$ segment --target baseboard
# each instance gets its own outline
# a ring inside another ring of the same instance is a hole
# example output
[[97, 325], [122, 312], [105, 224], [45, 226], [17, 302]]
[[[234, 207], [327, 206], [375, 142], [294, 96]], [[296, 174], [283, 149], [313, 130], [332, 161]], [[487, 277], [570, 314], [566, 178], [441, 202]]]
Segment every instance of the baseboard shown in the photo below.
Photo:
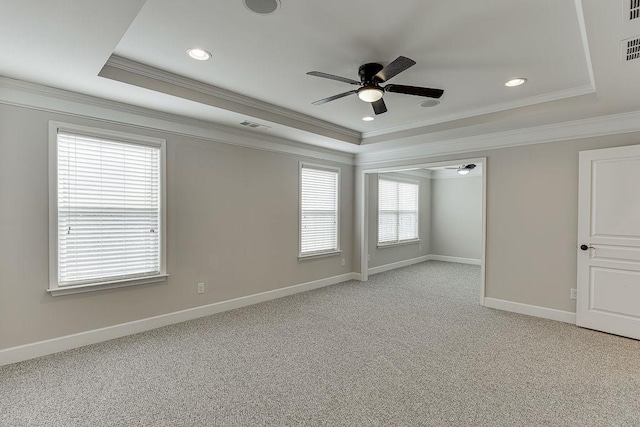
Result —
[[531, 305], [509, 301], [485, 297], [484, 302], [485, 307], [497, 309], [532, 316], [574, 324], [576, 323], [576, 313], [554, 309]]
[[345, 274], [242, 297], [238, 298], [134, 321], [38, 342], [0, 350], [0, 366], [35, 358], [113, 339], [170, 325], [235, 309], [319, 288], [352, 280], [358, 280], [360, 274], [356, 273]]
[[428, 256], [430, 260], [449, 262], [468, 264], [477, 265], [481, 265], [481, 260], [479, 259], [467, 258], [438, 255], [432, 254]]
[[367, 269], [367, 274], [369, 275], [383, 272], [403, 267], [427, 261], [430, 259], [430, 254], [425, 256], [419, 257], [401, 261], [380, 266]]

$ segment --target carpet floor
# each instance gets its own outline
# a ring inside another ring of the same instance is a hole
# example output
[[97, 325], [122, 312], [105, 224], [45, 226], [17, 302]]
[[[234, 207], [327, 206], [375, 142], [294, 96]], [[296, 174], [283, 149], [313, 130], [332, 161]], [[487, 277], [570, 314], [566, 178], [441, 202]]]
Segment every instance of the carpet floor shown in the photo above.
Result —
[[478, 301], [480, 270], [475, 266], [432, 261], [371, 276], [368, 283], [350, 282], [0, 368], [0, 426], [390, 426], [640, 426], [640, 342], [583, 329], [571, 325], [480, 307]]

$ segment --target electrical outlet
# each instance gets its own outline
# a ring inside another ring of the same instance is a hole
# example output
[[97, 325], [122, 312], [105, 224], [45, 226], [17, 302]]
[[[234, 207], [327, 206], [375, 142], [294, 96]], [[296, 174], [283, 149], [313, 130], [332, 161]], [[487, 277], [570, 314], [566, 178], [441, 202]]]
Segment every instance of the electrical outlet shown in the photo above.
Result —
[[342, 266], [343, 266], [347, 265], [345, 264], [345, 260], [343, 257], [341, 261]]
[[199, 294], [203, 294], [205, 291], [205, 284], [203, 283], [198, 283], [197, 288], [197, 293]]
[[570, 297], [571, 299], [576, 300], [577, 298], [577, 290], [576, 288], [572, 288], [571, 290]]

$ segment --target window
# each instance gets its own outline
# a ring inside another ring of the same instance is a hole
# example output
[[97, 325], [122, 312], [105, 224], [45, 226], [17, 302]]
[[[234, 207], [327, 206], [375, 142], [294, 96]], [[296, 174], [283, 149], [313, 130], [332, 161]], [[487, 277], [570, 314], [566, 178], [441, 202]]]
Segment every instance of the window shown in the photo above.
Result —
[[339, 199], [339, 169], [301, 163], [300, 168], [300, 247], [299, 256], [302, 257], [339, 253], [339, 217], [338, 213]]
[[418, 239], [418, 234], [419, 210], [418, 206], [419, 192], [419, 183], [415, 182], [384, 178], [380, 177], [378, 181], [378, 245], [388, 245], [401, 243]]
[[52, 123], [50, 154], [51, 187], [50, 208], [51, 275], [49, 289], [54, 295], [164, 280], [166, 276], [165, 265], [164, 186], [164, 141], [81, 127]]

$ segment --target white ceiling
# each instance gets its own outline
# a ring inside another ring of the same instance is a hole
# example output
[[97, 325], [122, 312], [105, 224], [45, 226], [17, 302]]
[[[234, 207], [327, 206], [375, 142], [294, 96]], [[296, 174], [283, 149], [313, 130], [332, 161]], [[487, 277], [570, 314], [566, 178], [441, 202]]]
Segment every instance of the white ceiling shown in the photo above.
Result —
[[[640, 110], [639, 62], [623, 63], [620, 59], [620, 40], [640, 34], [640, 23], [623, 23], [623, 0], [487, 0], [471, 2], [396, 0], [392, 5], [372, 0], [305, 2], [282, 0], [282, 7], [273, 15], [262, 16], [249, 12], [239, 0], [216, 1], [206, 0], [88, 0], [22, 1], [2, 0], [0, 19], [0, 75], [231, 126], [247, 119], [270, 127], [262, 132], [291, 140], [352, 152], [361, 152], [542, 125], [630, 111]], [[372, 122], [362, 122], [362, 116], [373, 115], [370, 106], [353, 95], [318, 107], [310, 102], [353, 89], [350, 85], [305, 75], [313, 69], [358, 80], [357, 67], [366, 62], [387, 63], [401, 55], [412, 58], [418, 64], [392, 79], [391, 83], [433, 87], [446, 90], [440, 105], [429, 109], [417, 106], [425, 98], [389, 93], [384, 95], [389, 111]], [[205, 63], [192, 60], [185, 54], [189, 47], [200, 47], [213, 52], [213, 58]], [[518, 75], [530, 79], [523, 87], [506, 88], [503, 82]]]

